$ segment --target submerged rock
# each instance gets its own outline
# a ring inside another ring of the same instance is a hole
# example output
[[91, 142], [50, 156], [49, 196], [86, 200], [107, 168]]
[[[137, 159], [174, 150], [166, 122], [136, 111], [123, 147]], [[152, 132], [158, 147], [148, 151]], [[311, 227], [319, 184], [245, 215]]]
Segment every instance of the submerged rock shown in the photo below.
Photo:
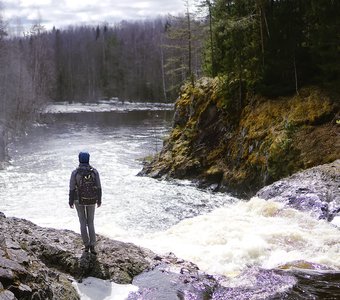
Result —
[[135, 277], [133, 284], [139, 287], [138, 291], [130, 294], [127, 300], [148, 299], [211, 299], [213, 291], [218, 285], [218, 281], [212, 276], [200, 271], [198, 267], [194, 264], [177, 258], [171, 253], [168, 255], [163, 257], [159, 257], [159, 264], [150, 270]]
[[330, 221], [340, 213], [340, 160], [337, 160], [332, 163], [322, 165], [305, 170], [267, 186], [258, 191], [256, 195], [261, 198], [268, 200], [270, 199], [276, 201], [283, 202], [291, 207], [304, 211], [308, 211], [318, 218]]
[[293, 269], [286, 271], [278, 269], [269, 270], [256, 267], [251, 267], [235, 278], [224, 279], [215, 289], [210, 299], [217, 300], [233, 299], [242, 300], [246, 300], [251, 299], [255, 300], [272, 299], [292, 299], [296, 300], [311, 299], [338, 299], [340, 296], [340, 272], [332, 270], [324, 270], [317, 267], [311, 270], [301, 269]]

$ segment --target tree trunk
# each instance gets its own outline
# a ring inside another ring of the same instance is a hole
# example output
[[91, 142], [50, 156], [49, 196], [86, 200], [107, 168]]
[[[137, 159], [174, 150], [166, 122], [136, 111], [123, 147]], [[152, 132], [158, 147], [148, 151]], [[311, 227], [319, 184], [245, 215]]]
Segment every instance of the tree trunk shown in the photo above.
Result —
[[164, 62], [164, 56], [163, 47], [162, 36], [160, 36], [160, 42], [161, 40], [160, 46], [160, 50], [161, 66], [162, 81], [162, 85], [163, 91], [164, 101], [167, 102], [166, 86], [165, 79]]
[[298, 88], [298, 78], [297, 74], [296, 59], [295, 54], [294, 52], [293, 58], [294, 72], [295, 82], [295, 86], [296, 94], [299, 95]]
[[194, 86], [194, 79], [192, 69], [192, 53], [191, 28], [191, 22], [190, 18], [189, 5], [187, 7], [187, 14], [188, 38], [188, 71], [190, 79], [192, 86]]

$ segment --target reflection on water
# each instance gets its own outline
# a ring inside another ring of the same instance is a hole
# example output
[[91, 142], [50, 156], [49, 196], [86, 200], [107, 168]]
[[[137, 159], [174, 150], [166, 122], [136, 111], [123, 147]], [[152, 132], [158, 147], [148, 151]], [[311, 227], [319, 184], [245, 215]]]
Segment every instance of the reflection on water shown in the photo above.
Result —
[[45, 114], [41, 115], [41, 120], [45, 123], [50, 123], [54, 122], [61, 123], [79, 123], [87, 127], [96, 125], [101, 127], [120, 126], [143, 126], [143, 125], [152, 127], [152, 125], [159, 126], [161, 125], [168, 128], [168, 126], [172, 118], [173, 112], [168, 110], [162, 111], [155, 111], [137, 110], [132, 111], [117, 111], [109, 112], [105, 111], [101, 112], [75, 112], [52, 114]]

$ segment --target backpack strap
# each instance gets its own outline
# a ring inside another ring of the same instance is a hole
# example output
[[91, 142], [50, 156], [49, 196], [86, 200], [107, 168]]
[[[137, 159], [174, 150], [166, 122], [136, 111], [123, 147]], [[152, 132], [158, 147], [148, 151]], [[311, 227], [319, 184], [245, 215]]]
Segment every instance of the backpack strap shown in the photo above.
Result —
[[[81, 168], [79, 167], [77, 168], [74, 176], [75, 176], [75, 185], [78, 190], [77, 174], [78, 176], [78, 173], [81, 177], [83, 175], [81, 174], [84, 170], [88, 170], [93, 174], [94, 174], [95, 179], [96, 177], [96, 172], [95, 174], [94, 169], [93, 167], [89, 165], [89, 168]], [[97, 180], [96, 181], [97, 183]]]

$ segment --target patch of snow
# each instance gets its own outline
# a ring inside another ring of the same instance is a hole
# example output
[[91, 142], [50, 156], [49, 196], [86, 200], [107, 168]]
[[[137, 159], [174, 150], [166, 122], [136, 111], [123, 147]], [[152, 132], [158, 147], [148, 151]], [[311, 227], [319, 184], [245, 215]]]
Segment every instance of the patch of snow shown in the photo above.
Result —
[[138, 287], [133, 285], [128, 285], [116, 284], [116, 283], [91, 277], [83, 279], [82, 283], [74, 282], [73, 284], [78, 292], [80, 296], [81, 300], [123, 300], [127, 299], [130, 292], [136, 292], [138, 289]]
[[62, 113], [69, 113], [92, 112], [110, 112], [114, 111], [121, 112], [139, 110], [173, 110], [174, 106], [172, 103], [165, 103], [133, 102], [107, 101], [102, 100], [97, 103], [78, 103], [56, 102], [46, 106], [42, 113], [49, 113], [53, 114]]

